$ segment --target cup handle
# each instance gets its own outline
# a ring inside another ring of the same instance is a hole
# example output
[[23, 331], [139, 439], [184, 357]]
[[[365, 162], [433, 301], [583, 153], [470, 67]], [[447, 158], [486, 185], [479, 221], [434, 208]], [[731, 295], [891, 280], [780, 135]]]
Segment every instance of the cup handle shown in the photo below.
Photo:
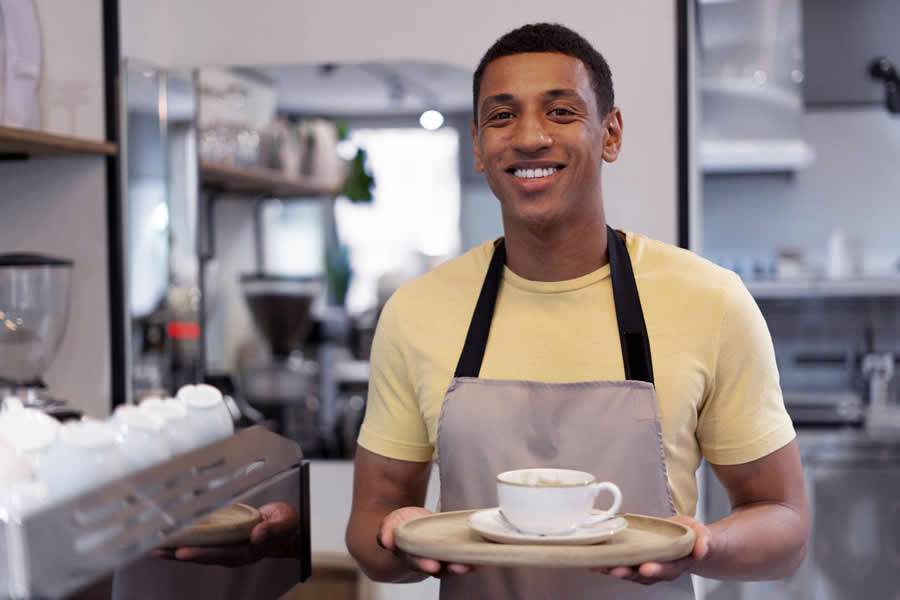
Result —
[[622, 500], [622, 495], [621, 491], [617, 485], [611, 482], [603, 482], [601, 483], [594, 483], [590, 485], [594, 498], [598, 495], [600, 491], [607, 490], [613, 495], [613, 501], [610, 507], [604, 511], [606, 519], [618, 512], [621, 506]]

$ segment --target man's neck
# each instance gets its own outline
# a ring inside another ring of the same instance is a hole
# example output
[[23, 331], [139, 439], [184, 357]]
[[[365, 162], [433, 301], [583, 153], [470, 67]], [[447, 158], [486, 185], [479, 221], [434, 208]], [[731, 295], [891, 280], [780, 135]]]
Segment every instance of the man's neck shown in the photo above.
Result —
[[597, 270], [608, 263], [607, 244], [607, 232], [605, 218], [602, 212], [590, 218], [579, 220], [577, 224], [554, 228], [535, 228], [505, 224], [505, 243], [507, 251], [507, 266], [519, 276], [532, 281], [563, 281], [577, 278]]

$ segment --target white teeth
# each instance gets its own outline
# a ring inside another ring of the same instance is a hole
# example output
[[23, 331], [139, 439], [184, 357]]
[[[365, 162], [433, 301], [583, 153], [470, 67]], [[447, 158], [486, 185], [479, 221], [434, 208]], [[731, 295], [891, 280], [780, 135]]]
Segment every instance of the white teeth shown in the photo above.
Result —
[[557, 172], [558, 168], [550, 167], [552, 168], [536, 169], [516, 169], [514, 173], [516, 177], [529, 179], [547, 177]]

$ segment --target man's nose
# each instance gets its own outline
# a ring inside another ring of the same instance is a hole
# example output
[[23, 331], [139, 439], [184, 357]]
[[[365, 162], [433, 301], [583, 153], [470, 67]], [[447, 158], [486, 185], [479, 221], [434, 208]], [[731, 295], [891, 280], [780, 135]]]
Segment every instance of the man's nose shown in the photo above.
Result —
[[534, 153], [539, 151], [552, 145], [552, 139], [549, 133], [546, 129], [542, 120], [538, 115], [521, 117], [516, 128], [513, 141], [514, 148], [519, 151], [525, 153]]

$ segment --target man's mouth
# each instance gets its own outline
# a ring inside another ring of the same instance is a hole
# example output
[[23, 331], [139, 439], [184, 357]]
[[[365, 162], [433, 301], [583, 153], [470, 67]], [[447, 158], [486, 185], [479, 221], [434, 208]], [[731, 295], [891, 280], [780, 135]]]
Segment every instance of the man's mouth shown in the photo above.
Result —
[[562, 166], [553, 166], [555, 167], [541, 168], [529, 168], [509, 169], [508, 172], [518, 178], [525, 179], [537, 179], [551, 176], [563, 168]]
[[512, 178], [517, 188], [526, 193], [537, 193], [547, 190], [553, 183], [556, 179], [556, 177], [565, 167], [565, 165], [557, 164], [544, 164], [546, 165], [529, 166], [523, 165], [511, 167], [505, 170]]

